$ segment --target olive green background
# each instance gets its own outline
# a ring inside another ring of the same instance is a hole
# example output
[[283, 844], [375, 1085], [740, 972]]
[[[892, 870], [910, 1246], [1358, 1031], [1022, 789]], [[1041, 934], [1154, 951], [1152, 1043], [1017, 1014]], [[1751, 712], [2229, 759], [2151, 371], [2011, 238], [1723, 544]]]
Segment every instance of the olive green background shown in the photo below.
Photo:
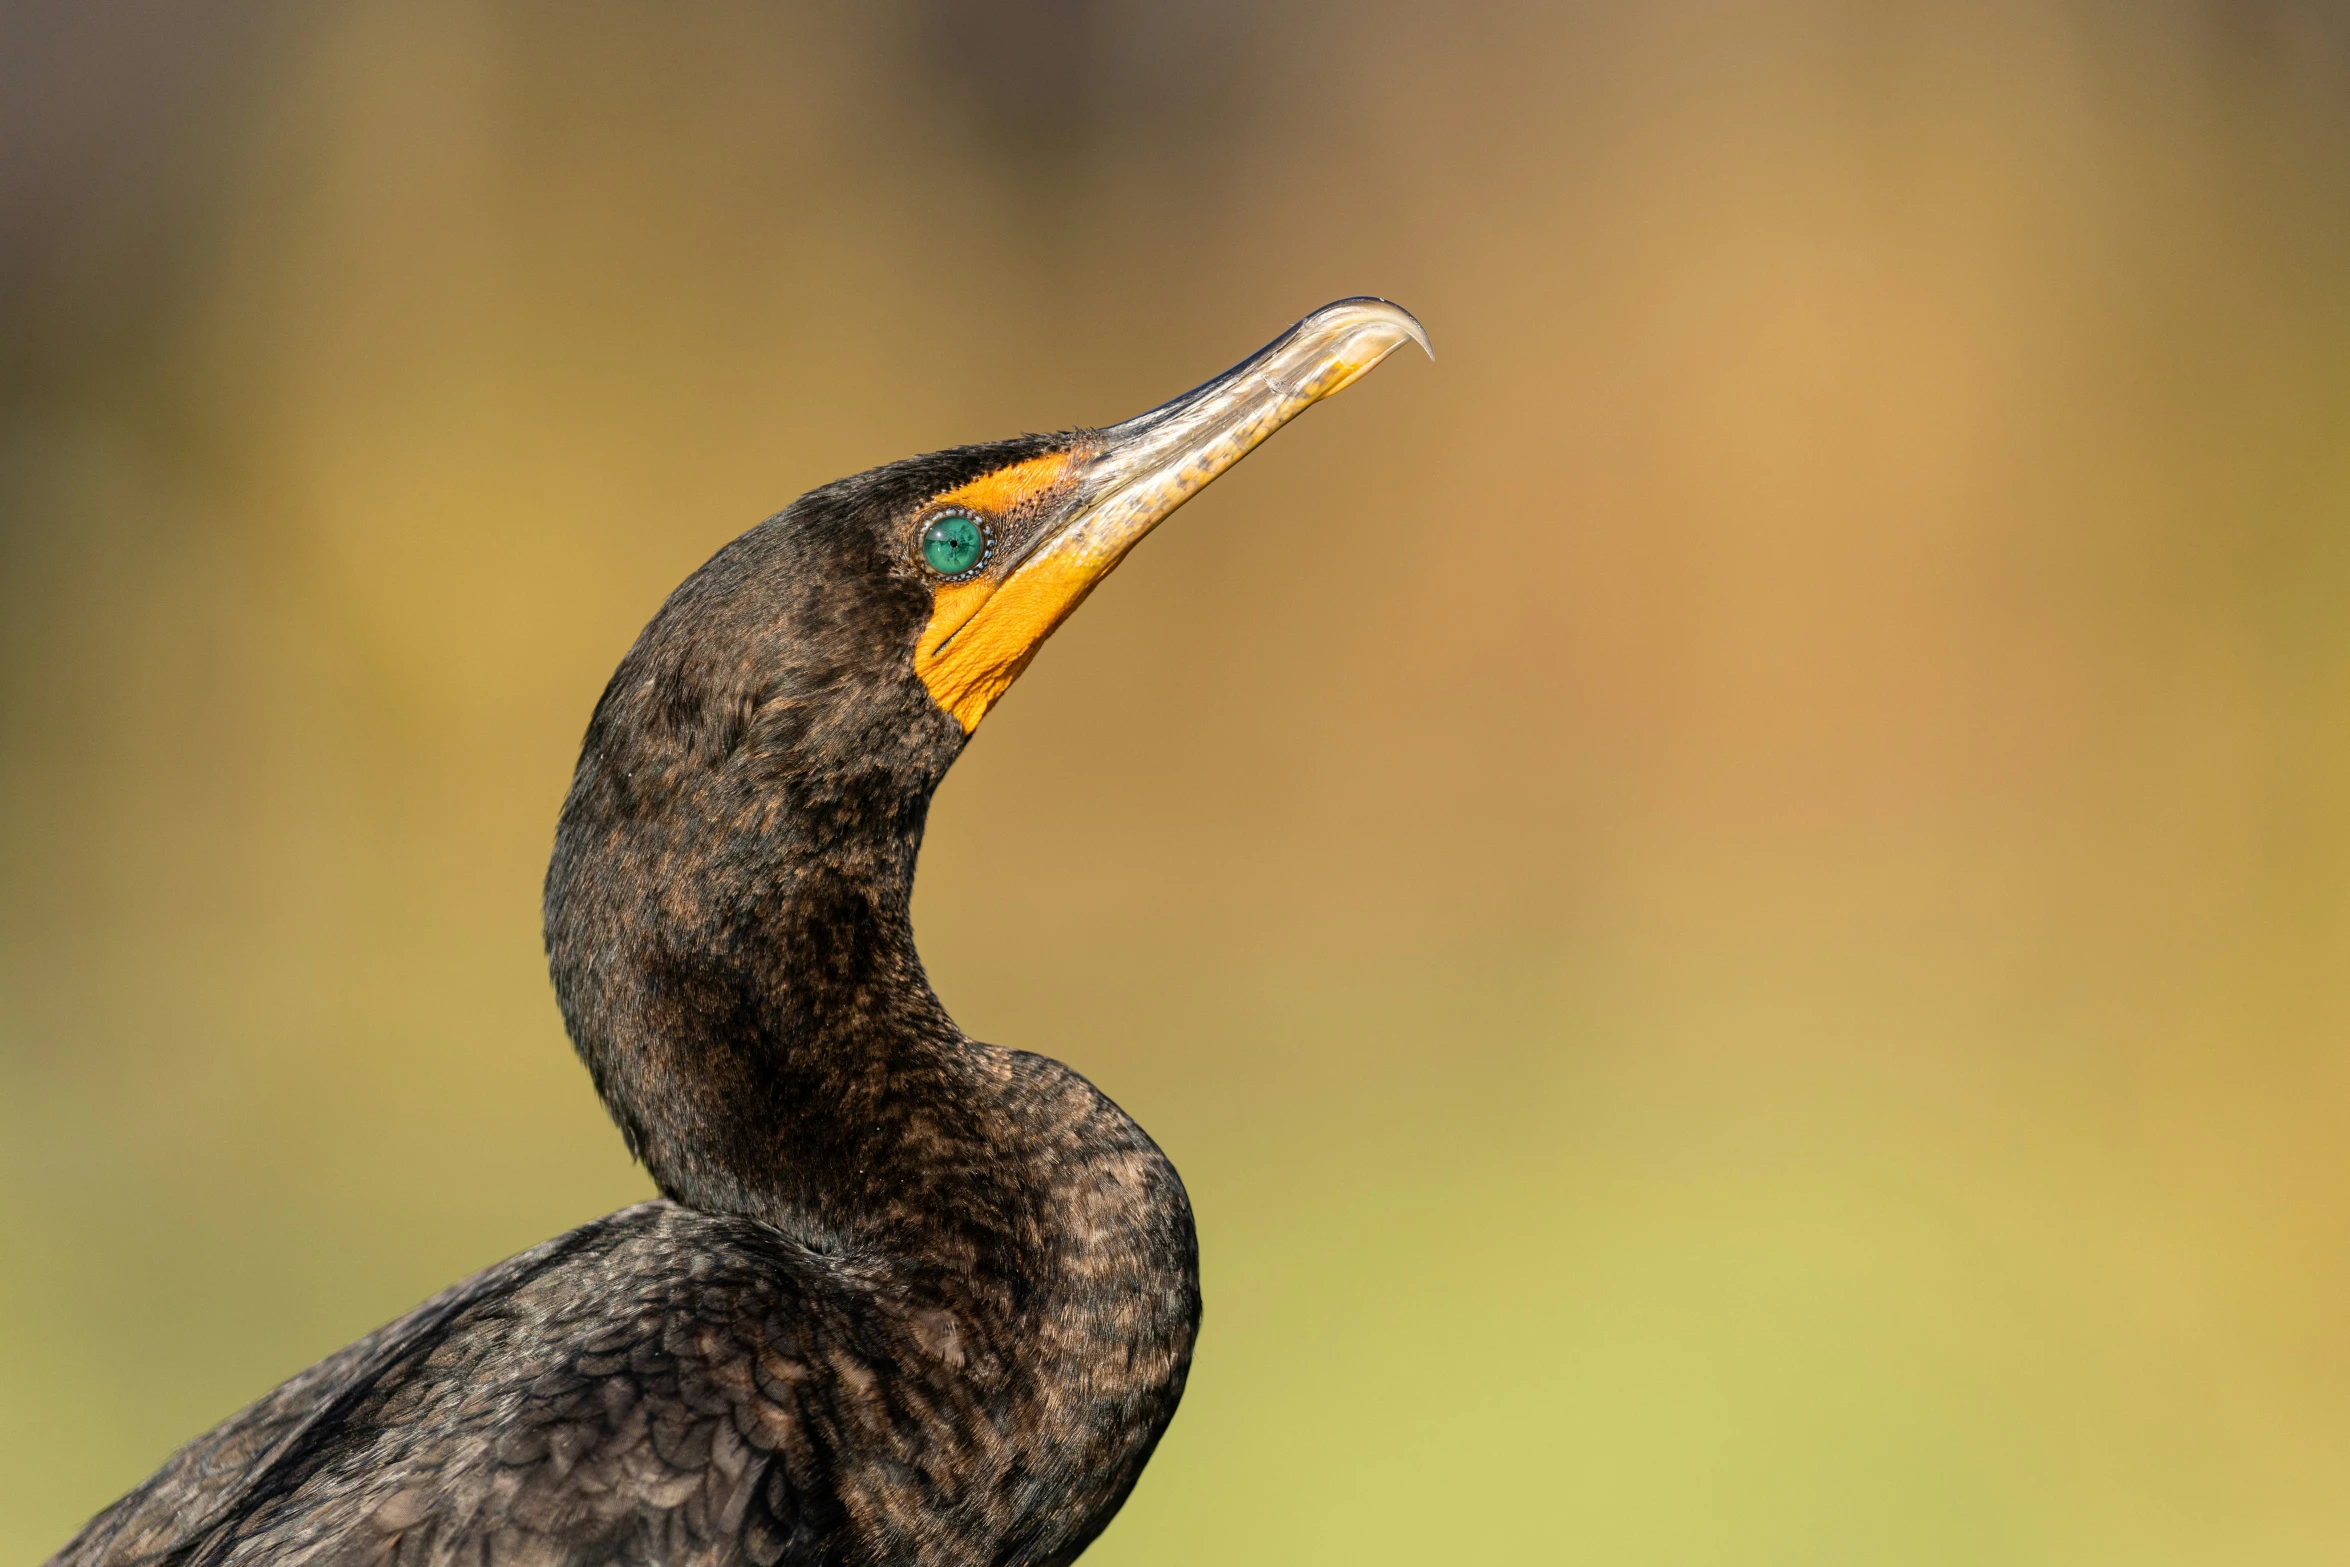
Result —
[[915, 913], [938, 988], [972, 1033], [1074, 1062], [1162, 1139], [1197, 1198], [1209, 1311], [1191, 1395], [1099, 1563], [2340, 1563], [2350, 1535], [2350, 15], [2321, 3], [1689, 0], [1652, 4], [600, 3], [15, 3], [0, 29], [0, 1557], [34, 1561], [184, 1438], [455, 1277], [646, 1192], [563, 1042], [538, 952], [537, 884], [577, 740], [602, 681], [661, 596], [720, 543], [818, 481], [922, 449], [1128, 415], [1196, 383], [1326, 299], [1377, 291], [1420, 313], [1441, 357], [1399, 356], [1185, 509], [1085, 606], [991, 718], [938, 800]]

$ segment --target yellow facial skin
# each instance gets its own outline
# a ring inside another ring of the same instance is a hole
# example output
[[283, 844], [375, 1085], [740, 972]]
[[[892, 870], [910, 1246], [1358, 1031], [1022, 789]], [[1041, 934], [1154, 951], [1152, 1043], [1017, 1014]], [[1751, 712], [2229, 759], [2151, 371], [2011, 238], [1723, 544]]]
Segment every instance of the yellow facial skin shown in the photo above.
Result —
[[[914, 667], [938, 704], [971, 733], [1048, 637], [1115, 561], [1094, 568], [1077, 552], [1057, 550], [1048, 544], [999, 581], [991, 571], [966, 582], [942, 583], [935, 591], [933, 613], [917, 643]], [[1071, 454], [1056, 453], [1010, 466], [936, 497], [921, 519], [949, 506], [969, 510], [993, 520], [1028, 507], [1051, 506], [1070, 486]]]
[[1325, 306], [1232, 370], [1181, 398], [1103, 431], [1078, 437], [1068, 450], [1015, 463], [935, 497], [913, 519], [918, 533], [940, 509], [959, 508], [985, 517], [1004, 538], [1014, 517], [1030, 527], [1032, 543], [968, 581], [938, 584], [932, 616], [917, 642], [914, 667], [937, 703], [970, 733], [1026, 666], [1046, 638], [1151, 528], [1306, 407], [1345, 388], [1407, 340], [1432, 353], [1425, 331], [1409, 313], [1383, 300], [1356, 298]]

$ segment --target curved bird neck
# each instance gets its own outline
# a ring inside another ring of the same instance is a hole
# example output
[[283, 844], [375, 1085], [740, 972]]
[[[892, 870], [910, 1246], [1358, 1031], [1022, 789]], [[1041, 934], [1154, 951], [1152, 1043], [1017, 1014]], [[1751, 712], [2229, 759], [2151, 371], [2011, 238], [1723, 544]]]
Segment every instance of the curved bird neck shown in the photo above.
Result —
[[888, 1229], [907, 1242], [951, 1215], [909, 1204], [939, 1160], [970, 1170], [960, 1153], [1009, 1152], [1019, 1130], [986, 1113], [985, 1049], [964, 1039], [932, 992], [914, 948], [908, 905], [919, 824], [910, 833], [820, 846], [769, 812], [763, 830], [560, 858], [550, 881], [550, 950], [568, 1024], [628, 1142], [666, 1195], [705, 1210], [757, 1216], [821, 1245], [833, 1237]]

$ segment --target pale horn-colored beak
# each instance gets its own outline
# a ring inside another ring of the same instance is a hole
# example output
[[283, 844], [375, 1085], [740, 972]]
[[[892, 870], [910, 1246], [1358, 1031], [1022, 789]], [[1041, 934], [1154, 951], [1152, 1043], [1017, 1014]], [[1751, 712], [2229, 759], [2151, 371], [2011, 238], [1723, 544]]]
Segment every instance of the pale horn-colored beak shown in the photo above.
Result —
[[970, 731], [1020, 672], [1046, 637], [1152, 528], [1307, 407], [1347, 387], [1408, 341], [1434, 356], [1427, 332], [1407, 310], [1384, 300], [1360, 296], [1324, 306], [1234, 367], [1192, 391], [1124, 422], [1079, 437], [1065, 453], [1031, 461], [938, 498], [937, 506], [968, 508], [1015, 503], [1032, 521], [1019, 541], [980, 578], [940, 588], [932, 622], [920, 638], [915, 665], [936, 700]]
[[1076, 466], [1077, 494], [1073, 514], [1049, 543], [1050, 549], [1108, 556], [1110, 565], [1149, 530], [1305, 409], [1345, 388], [1406, 342], [1416, 342], [1433, 358], [1429, 336], [1409, 311], [1383, 300], [1361, 296], [1327, 305], [1230, 370], [1186, 394], [1101, 432], [1102, 447], [1095, 457]]

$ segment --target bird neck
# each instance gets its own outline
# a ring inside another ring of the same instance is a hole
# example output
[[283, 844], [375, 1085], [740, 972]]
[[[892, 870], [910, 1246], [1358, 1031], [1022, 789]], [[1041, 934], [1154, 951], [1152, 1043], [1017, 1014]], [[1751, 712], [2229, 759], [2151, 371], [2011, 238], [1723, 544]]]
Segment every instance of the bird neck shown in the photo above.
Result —
[[911, 1120], [965, 1124], [977, 1049], [961, 1036], [930, 988], [913, 945], [908, 901], [920, 828], [820, 844], [769, 819], [770, 830], [690, 843], [632, 844], [611, 835], [550, 875], [549, 946], [558, 991], [574, 1040], [629, 1143], [666, 1195], [706, 1210], [739, 1213], [813, 1231], [866, 1229], [886, 1217], [909, 1218], [888, 1196], [917, 1152], [891, 1133]]
[[[880, 1291], [896, 1310], [940, 1311], [974, 1376], [1018, 1377], [1033, 1467], [1088, 1479], [1099, 1518], [1115, 1507], [1179, 1398], [1199, 1311], [1196, 1246], [1188, 1200], [1176, 1172], [1146, 1134], [1078, 1074], [1044, 1058], [978, 1044], [962, 1035], [932, 992], [913, 944], [909, 898], [930, 797], [963, 737], [933, 705], [874, 719], [853, 744], [832, 741], [813, 706], [682, 697], [651, 654], [631, 654], [597, 710], [558, 830], [545, 896], [549, 961], [568, 1028], [608, 1107], [665, 1195], [701, 1210], [746, 1215], [840, 1259], [843, 1288]], [[809, 729], [828, 744], [820, 755], [790, 745]]]

